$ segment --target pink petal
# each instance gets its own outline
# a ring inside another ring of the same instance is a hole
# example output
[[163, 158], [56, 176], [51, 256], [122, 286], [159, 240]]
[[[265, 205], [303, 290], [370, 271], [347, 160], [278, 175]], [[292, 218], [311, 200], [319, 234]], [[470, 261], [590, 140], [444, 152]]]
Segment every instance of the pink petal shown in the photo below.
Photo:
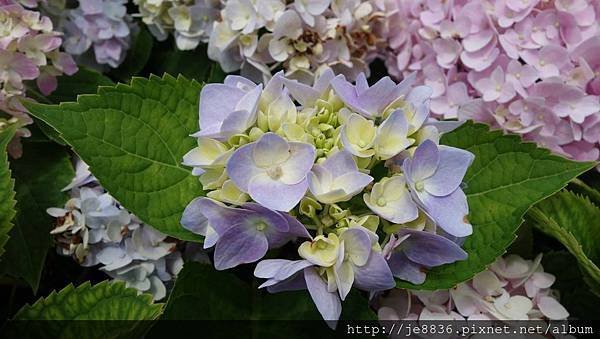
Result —
[[568, 311], [555, 299], [547, 296], [540, 298], [540, 299], [537, 305], [540, 310], [545, 316], [551, 320], [557, 320], [566, 319], [569, 315]]
[[57, 81], [56, 77], [47, 73], [42, 73], [36, 80], [37, 85], [40, 90], [44, 95], [48, 95], [52, 93], [57, 87]]
[[479, 50], [486, 46], [494, 37], [494, 33], [491, 29], [487, 29], [474, 34], [472, 34], [463, 39], [462, 44], [464, 48], [467, 52], [474, 52]]

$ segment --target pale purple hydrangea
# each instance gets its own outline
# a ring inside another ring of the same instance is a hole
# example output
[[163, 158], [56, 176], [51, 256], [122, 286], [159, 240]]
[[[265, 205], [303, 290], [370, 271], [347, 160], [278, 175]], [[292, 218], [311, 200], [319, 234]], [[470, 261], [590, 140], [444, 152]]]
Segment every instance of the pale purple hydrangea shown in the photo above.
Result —
[[544, 271], [540, 263], [542, 256], [541, 254], [533, 260], [527, 260], [514, 254], [498, 258], [494, 264], [486, 270], [478, 274], [472, 279], [449, 290], [427, 291], [417, 291], [396, 289], [391, 291], [387, 296], [380, 296], [375, 304], [380, 320], [467, 320], [471, 321], [484, 320], [566, 320], [570, 314], [559, 302], [557, 292], [551, 289], [556, 277]]
[[192, 135], [199, 137], [208, 137], [223, 141], [236, 134], [242, 133], [251, 127], [256, 120], [256, 112], [258, 103], [262, 89], [262, 85], [257, 85], [241, 77], [233, 76], [228, 76], [223, 84], [208, 84], [203, 87], [200, 98], [200, 106], [199, 123], [200, 131]]
[[468, 213], [468, 206], [466, 197], [460, 186], [467, 170], [474, 159], [474, 155], [467, 151], [456, 148], [441, 145], [439, 146], [430, 140], [427, 140], [417, 147], [412, 158], [405, 159], [402, 166], [409, 188], [415, 200], [432, 219], [447, 233], [456, 237], [463, 237], [472, 234], [472, 228], [466, 217]]
[[305, 143], [295, 142], [289, 142], [274, 133], [266, 133], [258, 141], [241, 147], [229, 159], [226, 169], [228, 174], [241, 191], [248, 193], [252, 199], [264, 206], [272, 209], [287, 212], [297, 205], [305, 194], [308, 187], [307, 175], [313, 166], [316, 154], [314, 146]]
[[[466, 197], [459, 186], [474, 157], [470, 152], [438, 145], [440, 135], [457, 127], [459, 123], [428, 120], [431, 91], [429, 86], [412, 86], [416, 78], [410, 77], [398, 84], [386, 77], [370, 87], [364, 74], [358, 75], [355, 85], [328, 69], [317, 76], [311, 86], [277, 73], [263, 87], [239, 76], [228, 76], [223, 83], [205, 85], [200, 94], [199, 131], [193, 134], [199, 145], [183, 156], [183, 164], [193, 168], [205, 191], [205, 196], [194, 199], [185, 209], [180, 222], [186, 229], [203, 236], [205, 249], [214, 247], [213, 262], [219, 271], [258, 261], [265, 257], [268, 251], [288, 243], [296, 247], [300, 260], [269, 259], [258, 262], [255, 276], [268, 279], [262, 286], [273, 292], [294, 289], [307, 289], [324, 319], [336, 321], [340, 316], [341, 304], [353, 287], [372, 292], [389, 289], [395, 285], [394, 277], [420, 284], [425, 278], [424, 269], [466, 259], [466, 254], [458, 244], [473, 232], [467, 217], [469, 212]], [[371, 173], [372, 167], [382, 164], [384, 176]], [[378, 230], [380, 223], [386, 225], [381, 244]], [[305, 14], [307, 19], [312, 10], [307, 7]]]
[[418, 285], [424, 283], [426, 276], [426, 270], [432, 267], [467, 259], [467, 253], [456, 243], [445, 237], [423, 230], [404, 229], [399, 231], [396, 235], [392, 235], [390, 240], [383, 250], [392, 272], [395, 277]]
[[107, 65], [115, 69], [122, 63], [132, 42], [132, 32], [136, 29], [131, 18], [127, 13], [126, 0], [79, 0], [77, 8], [69, 10], [64, 23], [65, 39], [64, 46], [67, 52], [76, 56], [80, 56], [89, 51], [93, 52], [97, 64]]
[[[198, 221], [205, 224], [204, 228], [210, 226], [215, 232], [215, 238], [211, 242], [215, 247], [214, 260], [215, 268], [222, 270], [230, 268], [246, 263], [252, 263], [264, 257], [268, 249], [279, 247], [297, 237], [309, 238], [310, 236], [305, 227], [294, 218], [286, 214], [271, 210], [255, 203], [247, 203], [238, 208], [229, 207], [217, 201], [207, 198], [198, 198], [191, 203], [184, 213], [182, 220], [184, 227], [197, 232], [202, 225], [198, 225]], [[202, 216], [194, 215], [195, 211], [201, 211]]]
[[[342, 311], [341, 301], [345, 299], [353, 285], [360, 289], [368, 291], [377, 291], [389, 289], [396, 285], [389, 267], [380, 251], [376, 251], [372, 247], [377, 241], [377, 235], [361, 227], [345, 230], [339, 237], [340, 248], [332, 268], [332, 277], [328, 276], [326, 280], [318, 274], [318, 267], [323, 264], [318, 260], [308, 257], [303, 260], [294, 261], [279, 259], [268, 259], [262, 261], [257, 265], [254, 273], [256, 277], [268, 279], [259, 288], [266, 288], [272, 292], [307, 289], [324, 320], [337, 321]], [[333, 283], [337, 288], [337, 292], [330, 290]]]
[[473, 119], [518, 134], [558, 153], [580, 161], [596, 160], [600, 158], [600, 147], [594, 129], [600, 115], [600, 98], [598, 90], [599, 57], [597, 51], [600, 47], [600, 3], [592, 0], [570, 1], [512, 1], [504, 0], [443, 2], [419, 0], [386, 0], [388, 42], [391, 50], [385, 57], [389, 73], [399, 79], [417, 71], [417, 82], [433, 87], [431, 111], [442, 118]]

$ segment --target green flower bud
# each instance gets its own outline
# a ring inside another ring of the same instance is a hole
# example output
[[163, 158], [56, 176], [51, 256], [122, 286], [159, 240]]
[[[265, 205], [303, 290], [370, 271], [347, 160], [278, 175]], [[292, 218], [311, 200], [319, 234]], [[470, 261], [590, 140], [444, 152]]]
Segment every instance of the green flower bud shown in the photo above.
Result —
[[371, 157], [367, 157], [363, 158], [359, 157], [355, 157], [356, 162], [359, 169], [367, 169], [371, 162]]
[[326, 132], [334, 129], [333, 126], [330, 125], [325, 123], [320, 123], [319, 126], [319, 130], [322, 132]]
[[346, 218], [339, 220], [337, 226], [335, 227], [340, 228], [348, 228], [350, 223], [348, 219]]
[[264, 132], [265, 132], [269, 131], [268, 118], [267, 114], [260, 110], [259, 109], [257, 116], [257, 126]]
[[300, 201], [299, 211], [301, 215], [304, 215], [309, 217], [312, 218], [316, 217], [316, 211], [318, 210], [322, 210], [323, 206], [314, 199], [310, 197], [305, 197]]
[[241, 134], [238, 134], [231, 136], [228, 141], [229, 145], [235, 148], [237, 148], [250, 142], [253, 141], [248, 135]]
[[258, 140], [265, 132], [261, 129], [256, 127], [252, 127], [249, 133], [249, 140], [253, 142]]
[[335, 224], [335, 220], [330, 216], [328, 215], [326, 215], [321, 218], [321, 223], [326, 227], [330, 227]]
[[349, 210], [345, 210], [340, 207], [336, 204], [330, 204], [328, 210], [328, 214], [337, 221], [338, 221], [350, 215], [350, 211]]
[[228, 177], [224, 167], [219, 168], [211, 168], [206, 170], [206, 172], [200, 175], [199, 179], [202, 185], [204, 190], [209, 190], [216, 189], [220, 188]]
[[357, 226], [362, 226], [374, 232], [376, 232], [377, 229], [379, 225], [380, 221], [379, 217], [375, 215], [367, 215], [360, 217], [356, 217], [352, 219], [351, 220], [350, 227]]

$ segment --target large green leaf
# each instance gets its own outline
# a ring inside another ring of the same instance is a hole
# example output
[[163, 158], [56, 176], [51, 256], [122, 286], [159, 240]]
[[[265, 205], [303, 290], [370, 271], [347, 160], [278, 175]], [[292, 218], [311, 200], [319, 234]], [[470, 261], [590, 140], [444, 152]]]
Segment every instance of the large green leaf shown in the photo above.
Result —
[[16, 213], [14, 208], [15, 204], [14, 181], [11, 176], [6, 148], [15, 133], [15, 127], [11, 127], [0, 131], [0, 257], [4, 252], [4, 246], [9, 238], [8, 234], [13, 227], [12, 221]]
[[46, 213], [46, 208], [63, 206], [68, 196], [60, 190], [67, 185], [75, 175], [67, 152], [63, 147], [49, 142], [33, 142], [23, 139], [23, 156], [11, 162], [12, 173], [15, 180], [15, 186], [17, 205], [17, 214], [14, 220], [15, 225], [10, 232], [10, 238], [6, 245], [6, 252], [0, 260], [0, 272], [22, 278], [32, 287], [33, 291], [37, 291], [47, 252], [52, 245], [50, 233], [54, 219]]
[[77, 103], [64, 103], [57, 105], [25, 103], [32, 114], [59, 131], [61, 136], [88, 165], [103, 186], [121, 203], [145, 222], [168, 235], [184, 240], [199, 241], [200, 237], [182, 228], [179, 221], [184, 208], [194, 198], [202, 194], [201, 185], [188, 168], [181, 165], [183, 155], [197, 145], [188, 135], [198, 130], [197, 114], [200, 84], [182, 77], [174, 78], [166, 74], [162, 79], [152, 75], [150, 79], [134, 78], [131, 85], [120, 84], [114, 87], [100, 87], [97, 95], [79, 95]]
[[537, 148], [535, 144], [522, 142], [519, 137], [512, 135], [504, 135], [499, 131], [492, 131], [485, 125], [468, 122], [456, 130], [445, 135], [442, 140], [443, 144], [467, 150], [475, 154], [475, 159], [464, 179], [464, 189], [468, 199], [470, 213], [469, 219], [473, 226], [473, 234], [465, 240], [463, 247], [469, 256], [466, 260], [433, 268], [428, 272], [426, 281], [421, 285], [414, 285], [400, 280], [397, 285], [404, 288], [433, 290], [450, 288], [482, 271], [498, 257], [503, 254], [515, 238], [515, 233], [522, 222], [524, 213], [534, 204], [560, 190], [572, 179], [594, 166], [594, 163], [574, 162], [558, 156], [552, 155], [545, 149]]
[[152, 320], [158, 318], [162, 309], [162, 304], [153, 304], [151, 294], [141, 294], [135, 289], [126, 287], [124, 282], [112, 281], [114, 282], [104, 281], [93, 286], [90, 282], [86, 282], [76, 288], [71, 284], [67, 286], [58, 292], [53, 292], [45, 298], [41, 298], [32, 305], [26, 305], [15, 315], [14, 320]]
[[[39, 299], [32, 305], [25, 305], [15, 316], [13, 321], [9, 322], [6, 331], [14, 337], [90, 338], [117, 338], [140, 337], [143, 333], [152, 323], [148, 321], [157, 319], [162, 311], [162, 304], [153, 304], [151, 294], [140, 294], [137, 290], [125, 287], [125, 283], [115, 281], [111, 282], [105, 281], [93, 286], [88, 282], [76, 287], [70, 284], [59, 292], [52, 292], [48, 297]], [[54, 320], [52, 321], [31, 321], [33, 320]]]
[[600, 215], [600, 209], [586, 197], [564, 190], [541, 202], [531, 209], [528, 214], [538, 229], [560, 241], [575, 257], [584, 273], [584, 277], [593, 292], [600, 296], [600, 260]]
[[57, 103], [68, 101], [72, 101], [76, 100], [78, 94], [91, 94], [96, 93], [99, 86], [112, 86], [115, 84], [111, 79], [96, 71], [82, 66], [79, 66], [78, 72], [70, 76], [63, 75], [57, 78], [58, 82], [56, 90], [51, 93], [47, 98], [51, 103]]
[[[315, 326], [307, 326], [301, 323], [297, 324], [286, 322], [287, 332], [292, 337], [306, 338], [307, 331], [290, 331], [290, 326], [298, 325], [315, 335], [328, 336], [330, 331], [323, 321], [307, 291], [284, 292], [273, 294], [257, 289], [257, 284], [251, 285], [241, 280], [231, 273], [216, 271], [212, 266], [191, 262], [186, 262], [183, 269], [180, 273], [169, 298], [162, 319], [171, 320], [193, 319], [214, 320], [261, 320], [263, 321], [242, 323], [240, 328], [228, 329], [219, 328], [223, 330], [231, 330], [230, 334], [239, 334], [245, 337], [264, 338], [281, 332], [283, 324], [272, 321], [279, 320], [313, 320]], [[369, 308], [367, 299], [362, 297], [357, 291], [353, 291], [343, 304], [342, 319], [361, 320], [376, 320], [376, 316]]]
[[[115, 84], [111, 79], [94, 70], [79, 65], [79, 70], [71, 76], [63, 75], [57, 78], [58, 83], [56, 89], [50, 95], [45, 96], [33, 89], [28, 89], [28, 96], [42, 103], [53, 104], [58, 104], [65, 101], [76, 101], [77, 95], [84, 94], [91, 94], [96, 93], [99, 86], [111, 86]], [[36, 119], [36, 126], [49, 138], [62, 145], [66, 145], [55, 130], [42, 121]]]

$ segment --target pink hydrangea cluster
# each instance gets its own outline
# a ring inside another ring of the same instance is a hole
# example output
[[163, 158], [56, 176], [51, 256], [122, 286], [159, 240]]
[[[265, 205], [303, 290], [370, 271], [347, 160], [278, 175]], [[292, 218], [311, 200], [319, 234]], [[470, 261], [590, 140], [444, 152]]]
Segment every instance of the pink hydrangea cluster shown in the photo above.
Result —
[[124, 60], [131, 43], [131, 33], [135, 28], [131, 16], [127, 14], [126, 0], [78, 0], [79, 6], [73, 10], [69, 10], [64, 26], [66, 39], [64, 44], [66, 51], [73, 55], [82, 55], [92, 48], [95, 56], [95, 61], [102, 65], [106, 64], [113, 68], [117, 68]]
[[389, 73], [399, 78], [416, 71], [419, 81], [433, 88], [431, 111], [444, 118], [474, 119], [518, 134], [556, 152], [581, 161], [598, 159], [600, 155], [600, 20], [600, 2], [592, 0], [467, 0], [445, 1], [413, 0], [387, 0], [389, 47], [384, 56]]
[[559, 303], [556, 292], [550, 288], [555, 283], [555, 276], [544, 271], [541, 263], [542, 255], [540, 254], [533, 260], [528, 260], [516, 255], [501, 257], [487, 270], [480, 273], [471, 280], [460, 284], [449, 290], [425, 291], [415, 291], [396, 289], [377, 300], [378, 315], [380, 320], [563, 320], [569, 316], [567, 310]]
[[[18, 124], [22, 126], [33, 122], [19, 100], [26, 96], [26, 82], [34, 79], [42, 94], [49, 95], [57, 86], [56, 76], [63, 74], [71, 75], [77, 71], [77, 67], [72, 58], [68, 54], [58, 51], [62, 41], [61, 34], [53, 30], [53, 25], [49, 18], [41, 15], [38, 11], [25, 9], [22, 5], [11, 0], [0, 0], [0, 112], [5, 112], [19, 119]], [[13, 156], [19, 156], [20, 150], [18, 142], [13, 142], [9, 149]], [[26, 136], [30, 133], [24, 129], [19, 129], [17, 136]], [[29, 5], [35, 5], [32, 1]]]

